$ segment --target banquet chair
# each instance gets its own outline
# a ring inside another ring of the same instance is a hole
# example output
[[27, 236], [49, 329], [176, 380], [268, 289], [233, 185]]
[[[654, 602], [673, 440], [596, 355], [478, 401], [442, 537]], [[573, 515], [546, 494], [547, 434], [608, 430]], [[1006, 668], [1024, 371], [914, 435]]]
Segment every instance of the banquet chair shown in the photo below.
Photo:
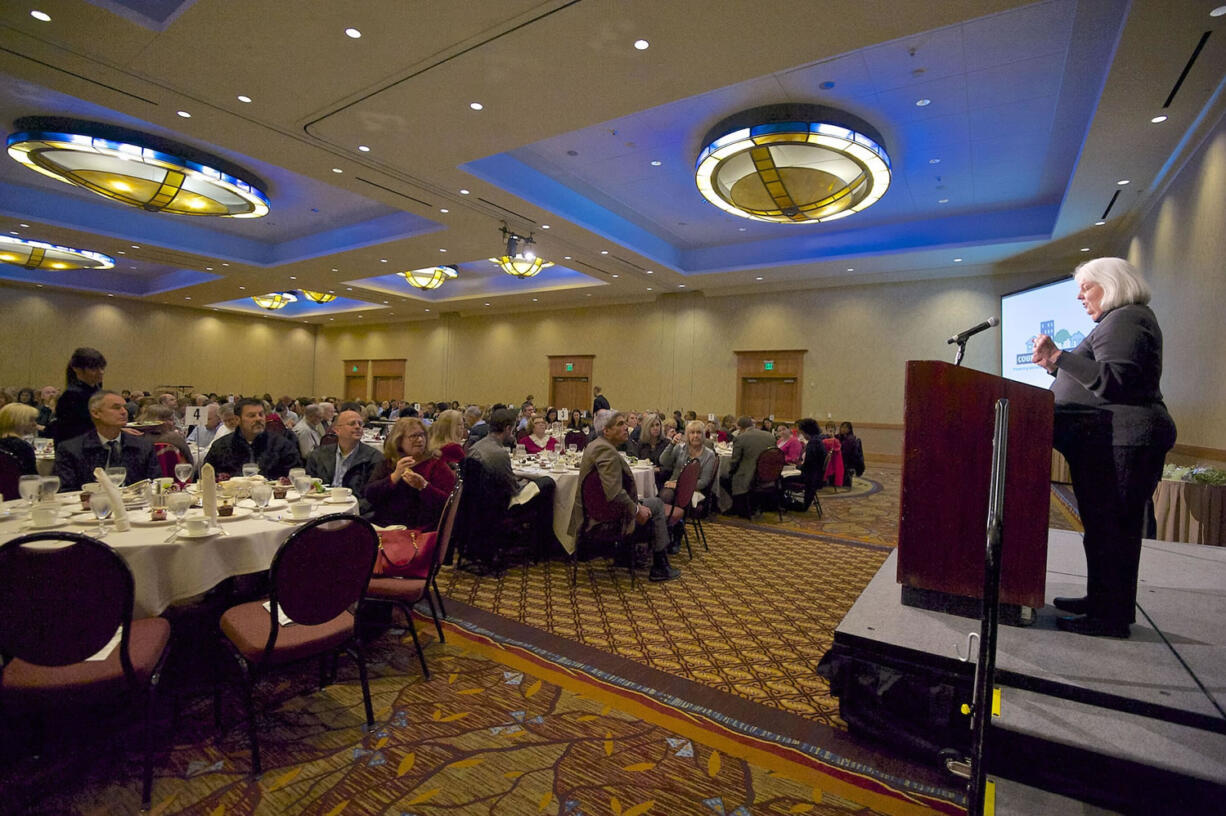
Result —
[[336, 445], [338, 442], [338, 438], [336, 433], [332, 431], [327, 431], [321, 438], [318, 446], [321, 447], [325, 445]]
[[[371, 523], [355, 515], [330, 514], [299, 527], [279, 548], [270, 567], [268, 608], [259, 600], [232, 606], [221, 617], [222, 642], [234, 656], [240, 670], [251, 750], [253, 776], [262, 773], [253, 697], [254, 683], [267, 671], [315, 657], [321, 658], [321, 686], [326, 685], [326, 659], [344, 649], [354, 657], [358, 666], [367, 724], [373, 725], [374, 719], [360, 630], [361, 606], [378, 551], [378, 536]], [[220, 727], [220, 685], [215, 685], [214, 715]], [[292, 623], [280, 623], [282, 612]], [[356, 603], [357, 613], [349, 611]]]
[[565, 433], [565, 445], [568, 447], [572, 444], [576, 445], [577, 451], [582, 451], [585, 447], [587, 443], [587, 435], [580, 431], [572, 430]]
[[750, 497], [756, 496], [773, 495], [775, 499], [780, 521], [783, 521], [783, 490], [781, 474], [785, 464], [785, 454], [778, 447], [772, 447], [763, 451], [759, 456], [755, 464], [754, 478], [749, 490]]
[[666, 505], [667, 513], [667, 519], [670, 530], [680, 524], [680, 530], [691, 561], [693, 553], [685, 523], [690, 516], [692, 501], [696, 489], [701, 467], [699, 460], [695, 458], [689, 460], [683, 468], [678, 478], [674, 493], [672, 504]]
[[[366, 591], [366, 599], [390, 603], [402, 610], [406, 619], [406, 626], [410, 631], [426, 680], [430, 677], [423, 650], [413, 621], [412, 607], [424, 598], [428, 605], [436, 626], [440, 642], [445, 642], [439, 611], [442, 607], [442, 600], [437, 588], [436, 577], [443, 561], [443, 556], [449, 545], [462, 492], [463, 483], [459, 481], [447, 500], [442, 513], [437, 536], [434, 541], [434, 551], [431, 555], [428, 575], [416, 577], [372, 576]], [[439, 598], [437, 609], [431, 595], [431, 588]]]
[[[452, 536], [456, 570], [462, 568], [465, 560], [482, 573], [499, 574], [503, 572], [511, 554], [519, 550], [525, 566], [534, 553], [532, 532], [529, 517], [513, 513], [507, 508], [510, 496], [487, 476], [486, 468], [478, 460], [466, 456], [460, 463], [460, 477], [465, 486], [457, 511], [457, 518]], [[444, 564], [449, 559], [444, 554]]]
[[[587, 548], [591, 545], [604, 545], [609, 549], [609, 557], [615, 561], [621, 549], [625, 547], [632, 587], [636, 579], [637, 544], [648, 528], [640, 527], [628, 534], [622, 533], [623, 517], [622, 510], [606, 499], [598, 470], [593, 469], [585, 477], [580, 487], [583, 501], [583, 521], [576, 539], [575, 556], [572, 560], [572, 585], [577, 582], [577, 564], [580, 552], [587, 554]], [[635, 495], [635, 487], [632, 476], [623, 472], [623, 486], [631, 495]]]
[[[0, 659], [0, 710], [8, 711], [28, 710], [40, 714], [127, 697], [142, 706], [145, 756], [142, 784], [142, 810], [150, 807], [152, 785], [153, 739], [152, 716], [159, 679], [169, 651], [170, 623], [162, 617], [133, 619], [134, 585], [132, 573], [123, 559], [104, 543], [81, 533], [49, 532], [20, 536], [0, 546]], [[119, 641], [104, 660], [90, 660], [110, 644], [118, 633]], [[40, 542], [57, 546], [49, 548], [27, 546]]]
[[822, 442], [828, 453], [825, 469], [823, 473], [824, 482], [832, 487], [834, 493], [842, 485], [844, 474], [844, 468], [841, 449], [841, 444], [837, 438], [824, 438]]
[[22, 474], [20, 465], [16, 457], [6, 450], [0, 449], [0, 496], [7, 500], [19, 498], [19, 479]]
[[154, 448], [156, 457], [163, 477], [175, 477], [175, 466], [185, 461], [177, 447], [171, 443], [161, 442], [154, 442]]

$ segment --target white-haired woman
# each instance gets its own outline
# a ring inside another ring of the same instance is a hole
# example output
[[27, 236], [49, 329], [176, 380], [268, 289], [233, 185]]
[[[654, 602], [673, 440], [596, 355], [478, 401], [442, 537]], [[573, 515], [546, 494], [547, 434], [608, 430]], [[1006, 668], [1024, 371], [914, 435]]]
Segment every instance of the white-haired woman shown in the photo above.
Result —
[[1160, 479], [1166, 452], [1173, 446], [1177, 430], [1164, 405], [1160, 388], [1162, 365], [1162, 332], [1149, 306], [1150, 288], [1132, 265], [1120, 258], [1099, 258], [1081, 265], [1075, 273], [1079, 300], [1096, 326], [1078, 347], [1062, 352], [1047, 335], [1037, 337], [1032, 360], [1054, 375], [1056, 410], [1054, 445], [1067, 458], [1085, 534], [1083, 540], [1087, 561], [1087, 595], [1083, 598], [1056, 598], [1055, 606], [1076, 616], [1058, 620], [1061, 629], [1092, 635], [1128, 637], [1134, 617], [1140, 552], [1146, 505]]

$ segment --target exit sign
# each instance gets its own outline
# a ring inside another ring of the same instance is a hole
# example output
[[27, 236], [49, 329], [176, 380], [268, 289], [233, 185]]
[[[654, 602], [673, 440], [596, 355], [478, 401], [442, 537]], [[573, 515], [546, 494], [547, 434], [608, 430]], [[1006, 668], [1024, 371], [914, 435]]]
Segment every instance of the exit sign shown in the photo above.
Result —
[[574, 364], [570, 362], [566, 362], [568, 363], [565, 363], [565, 370], [568, 372], [572, 372], [574, 369]]
[[763, 360], [764, 371], [774, 371], [775, 362], [772, 360]]
[[358, 372], [358, 368], [355, 364], [354, 366], [352, 366], [351, 370], [353, 373], [357, 373]]

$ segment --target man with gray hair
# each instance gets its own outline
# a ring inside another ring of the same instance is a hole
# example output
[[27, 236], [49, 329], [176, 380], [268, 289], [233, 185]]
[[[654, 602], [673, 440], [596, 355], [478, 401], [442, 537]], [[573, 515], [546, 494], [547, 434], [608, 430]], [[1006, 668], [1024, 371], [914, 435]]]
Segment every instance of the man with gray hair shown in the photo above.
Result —
[[464, 412], [464, 422], [469, 431], [465, 446], [470, 449], [488, 434], [489, 426], [483, 417], [482, 409], [476, 405], [469, 405]]
[[294, 425], [293, 432], [297, 437], [300, 452], [304, 460], [318, 447], [322, 438], [326, 431], [322, 422], [322, 415], [321, 406], [317, 403], [311, 403], [305, 407], [302, 419]]
[[206, 419], [204, 424], [194, 426], [187, 438], [187, 442], [196, 444], [199, 450], [208, 449], [222, 424], [219, 405], [214, 401], [206, 405]]
[[90, 396], [87, 404], [93, 428], [56, 446], [54, 473], [60, 480], [61, 491], [79, 491], [84, 483], [96, 481], [94, 474], [95, 468], [122, 467], [126, 469], [126, 480], [132, 482], [160, 477], [161, 470], [155, 455], [153, 444], [145, 437], [122, 433], [128, 421], [126, 406], [122, 396], [112, 390], [99, 390]]

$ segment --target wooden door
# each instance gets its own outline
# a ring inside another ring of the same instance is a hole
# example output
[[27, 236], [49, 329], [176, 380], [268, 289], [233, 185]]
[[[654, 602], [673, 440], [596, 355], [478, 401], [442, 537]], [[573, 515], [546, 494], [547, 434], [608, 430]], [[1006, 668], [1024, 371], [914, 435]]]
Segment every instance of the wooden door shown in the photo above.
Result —
[[344, 364], [344, 401], [364, 400], [368, 399], [368, 386], [369, 360], [345, 360]]
[[391, 359], [371, 360], [371, 367], [373, 399], [378, 402], [404, 399], [404, 376], [406, 359]]
[[773, 415], [777, 420], [794, 421], [803, 415], [803, 361], [805, 350], [757, 350], [753, 351], [736, 351], [738, 363], [737, 409], [739, 414], [760, 418]]
[[801, 417], [801, 397], [799, 389], [799, 381], [795, 378], [782, 378], [774, 381], [773, 386], [772, 403], [767, 415], [774, 415], [777, 419], [791, 422]]
[[743, 378], [741, 384], [739, 414], [760, 418], [769, 415], [773, 397], [773, 380], [761, 378]]
[[589, 410], [593, 400], [592, 389], [592, 375], [594, 364], [594, 355], [548, 355], [550, 374], [549, 405], [571, 409]]

